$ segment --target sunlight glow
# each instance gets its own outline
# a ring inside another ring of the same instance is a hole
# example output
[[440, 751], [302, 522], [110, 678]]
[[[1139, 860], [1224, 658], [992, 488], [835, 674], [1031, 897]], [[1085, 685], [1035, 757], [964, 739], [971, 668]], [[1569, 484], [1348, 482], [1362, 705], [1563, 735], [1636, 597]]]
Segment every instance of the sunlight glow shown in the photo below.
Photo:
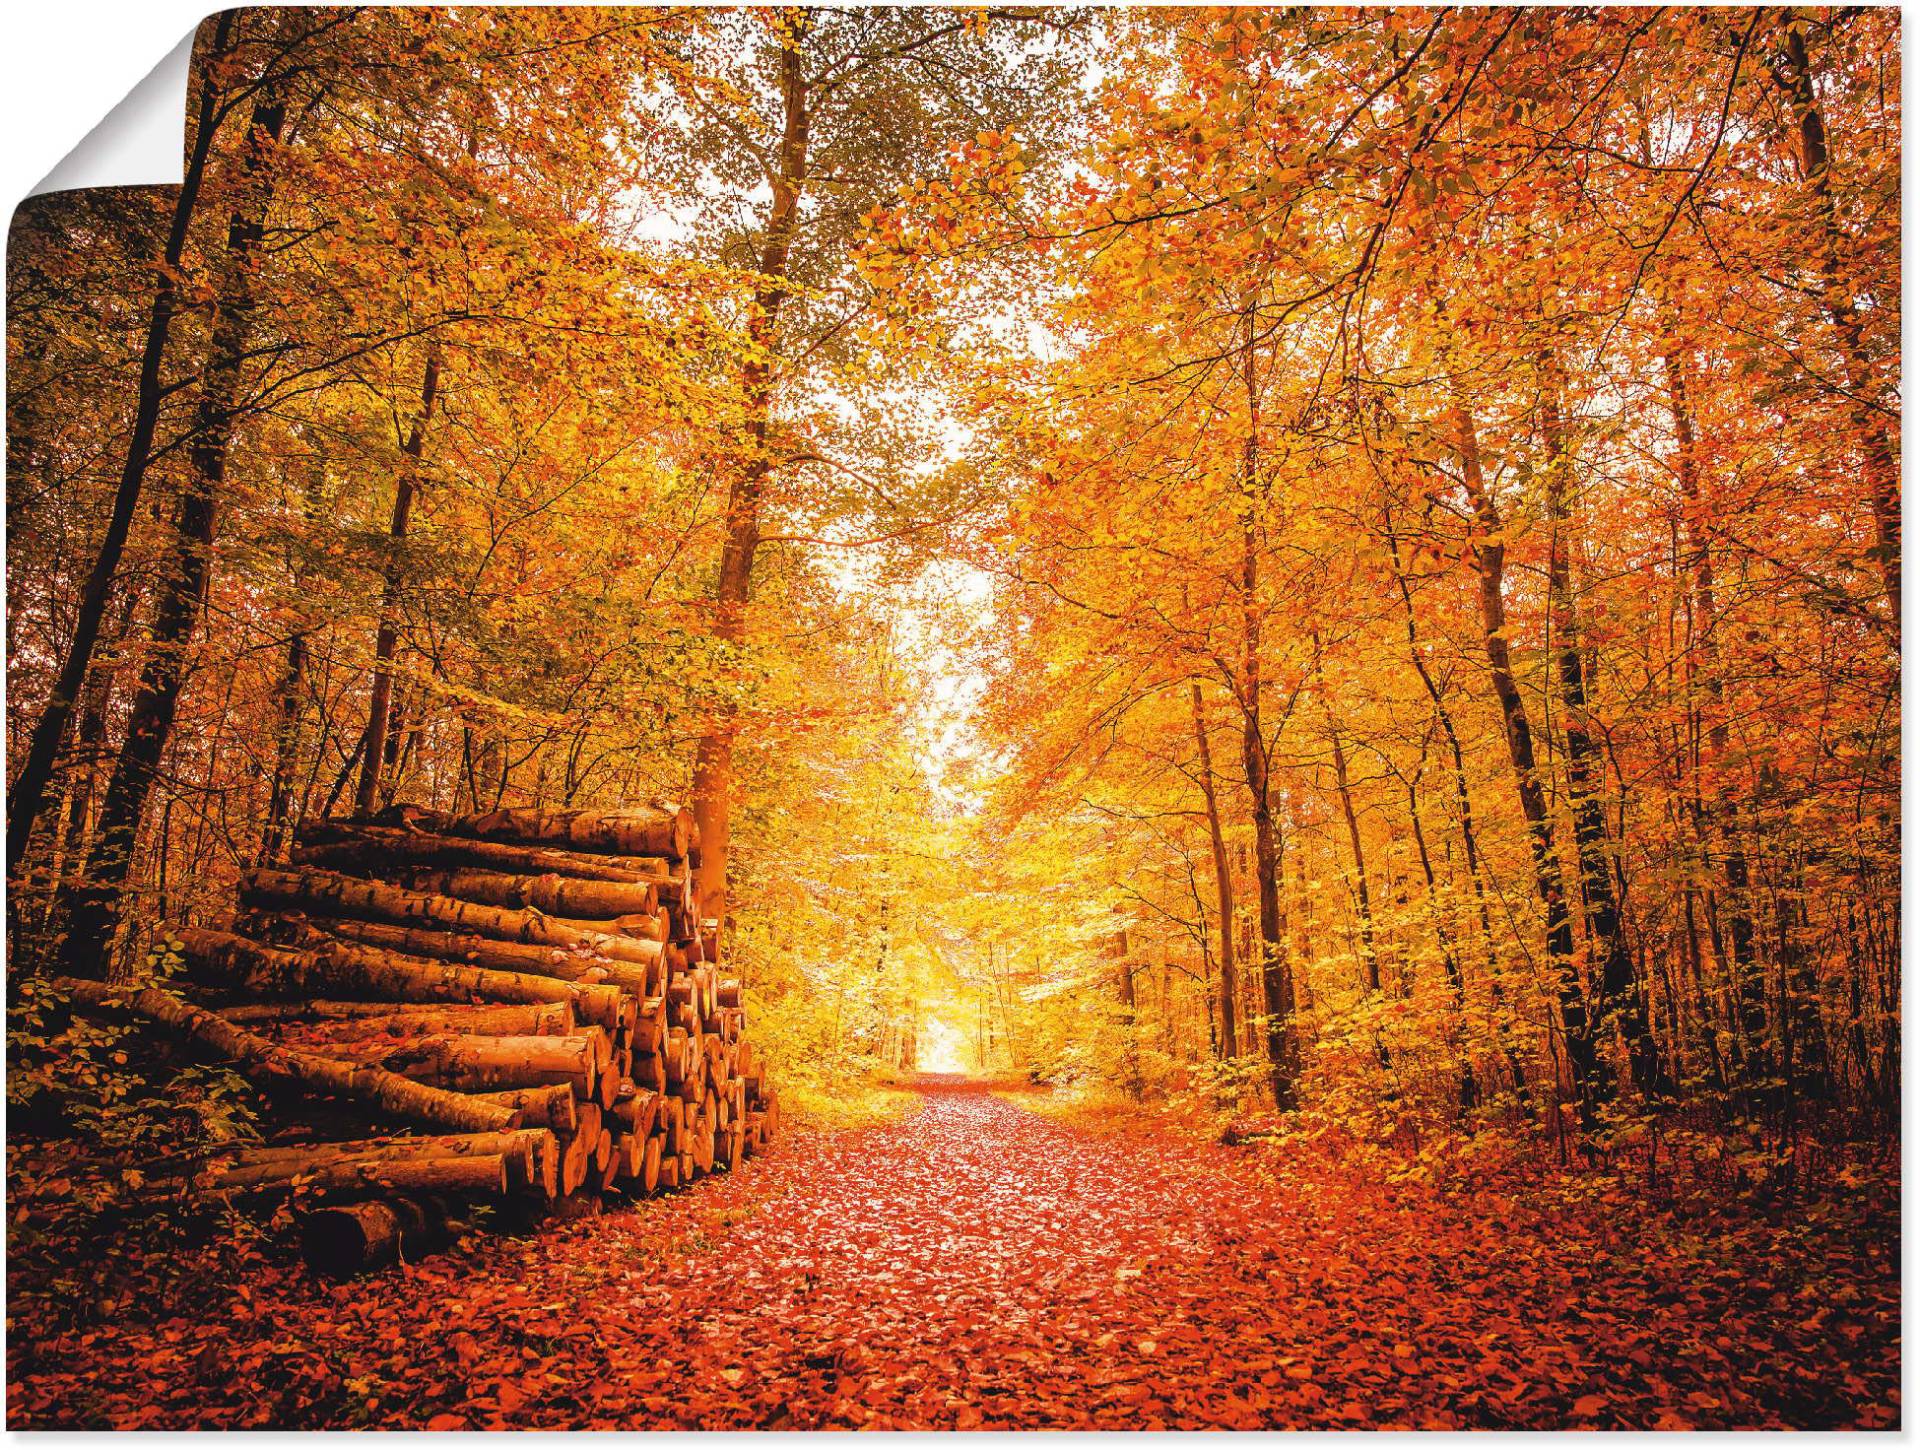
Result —
[[971, 1068], [963, 1055], [966, 1045], [965, 1035], [959, 1030], [941, 1019], [929, 1019], [923, 1023], [920, 1031], [917, 1067], [921, 1072], [951, 1074], [967, 1073]]

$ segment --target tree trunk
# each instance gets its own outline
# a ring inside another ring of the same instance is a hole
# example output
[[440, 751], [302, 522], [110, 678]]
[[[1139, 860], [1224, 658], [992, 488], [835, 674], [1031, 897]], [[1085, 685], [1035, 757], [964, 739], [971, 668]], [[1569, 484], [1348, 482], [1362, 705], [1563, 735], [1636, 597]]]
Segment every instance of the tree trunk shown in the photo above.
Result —
[[151, 632], [150, 651], [132, 707], [127, 737], [103, 801], [100, 831], [90, 855], [85, 879], [66, 894], [67, 935], [61, 958], [70, 974], [103, 976], [120, 924], [133, 858], [150, 791], [171, 732], [188, 666], [187, 652], [206, 601], [229, 443], [234, 425], [241, 369], [254, 309], [254, 275], [273, 183], [262, 174], [269, 150], [278, 143], [285, 119], [285, 102], [270, 90], [253, 107], [242, 172], [252, 191], [230, 220], [224, 273], [215, 310], [208, 358], [188, 444], [188, 476], [175, 519], [179, 549], [163, 574]]
[[404, 891], [381, 883], [312, 870], [293, 872], [267, 868], [250, 871], [241, 884], [243, 901], [273, 909], [299, 911], [310, 915], [355, 917], [404, 926], [431, 926], [502, 941], [587, 950], [630, 965], [649, 967], [660, 962], [666, 949], [660, 941], [601, 931], [596, 924], [551, 918], [537, 911], [479, 905], [450, 897]]
[[379, 1268], [435, 1250], [450, 1238], [448, 1207], [441, 1200], [394, 1197], [359, 1203], [327, 1206], [308, 1213], [301, 1222], [301, 1252], [309, 1268], [340, 1278]]
[[157, 988], [118, 989], [87, 980], [64, 978], [55, 984], [78, 1004], [89, 1007], [124, 1010], [182, 1033], [206, 1046], [253, 1080], [269, 1083], [290, 1081], [309, 1090], [359, 1101], [383, 1113], [463, 1131], [481, 1132], [505, 1130], [513, 1120], [512, 1109], [418, 1083], [380, 1068], [342, 1063], [317, 1054], [281, 1046]]
[[289, 640], [285, 669], [277, 691], [281, 715], [276, 730], [275, 764], [271, 781], [267, 817], [263, 825], [258, 864], [271, 864], [280, 860], [292, 827], [294, 778], [298, 768], [309, 649], [309, 631], [299, 628]]
[[1266, 1043], [1276, 1110], [1287, 1111], [1297, 1106], [1299, 1055], [1294, 1016], [1294, 985], [1286, 951], [1280, 896], [1281, 847], [1272, 814], [1270, 795], [1270, 763], [1262, 726], [1261, 615], [1258, 597], [1259, 549], [1258, 412], [1252, 337], [1253, 317], [1249, 309], [1244, 371], [1249, 415], [1242, 462], [1242, 664], [1239, 701], [1242, 713], [1242, 762], [1250, 800], [1255, 836], [1255, 870], [1259, 931], [1259, 979], [1266, 1019]]
[[379, 1138], [336, 1142], [218, 1148], [210, 1156], [216, 1160], [213, 1171], [231, 1184], [257, 1173], [261, 1181], [280, 1181], [278, 1175], [290, 1169], [300, 1173], [351, 1166], [379, 1167], [408, 1160], [499, 1157], [504, 1160], [510, 1189], [541, 1191], [551, 1197], [559, 1150], [554, 1134], [543, 1127], [484, 1132]]
[[1366, 872], [1365, 853], [1352, 797], [1347, 759], [1337, 724], [1329, 708], [1327, 716], [1337, 794], [1355, 867], [1355, 894], [1362, 951], [1362, 963], [1367, 988], [1370, 994], [1378, 995], [1382, 989], [1381, 971], [1375, 938], [1371, 894]]
[[1234, 897], [1231, 869], [1224, 838], [1216, 792], [1209, 739], [1204, 716], [1200, 683], [1196, 680], [1190, 684], [1195, 737], [1199, 755], [1200, 781], [1207, 815], [1216, 889], [1219, 937], [1220, 981], [1219, 1023], [1222, 1055], [1227, 1058], [1237, 1057], [1240, 1053], [1237, 1010], [1238, 974], [1235, 961], [1233, 935]]
[[1718, 605], [1710, 538], [1705, 525], [1694, 424], [1684, 361], [1678, 342], [1670, 340], [1663, 356], [1666, 385], [1676, 433], [1676, 472], [1684, 504], [1682, 511], [1691, 566], [1690, 579], [1704, 686], [1711, 715], [1706, 736], [1715, 776], [1710, 800], [1703, 807], [1702, 835], [1710, 840], [1717, 824], [1722, 851], [1728, 938], [1741, 1031], [1739, 1043], [1743, 1073], [1752, 1081], [1764, 1081], [1771, 1076], [1763, 970], [1756, 960], [1749, 865], [1732, 782], [1723, 767], [1730, 744], [1718, 650]]
[[611, 1057], [603, 1030], [593, 1028], [572, 1036], [484, 1036], [454, 1033], [422, 1036], [396, 1042], [382, 1038], [359, 1038], [328, 1044], [344, 1060], [371, 1062], [403, 1076], [461, 1093], [476, 1093], [569, 1083], [578, 1097], [590, 1099], [596, 1095], [602, 1063]]
[[210, 149], [223, 108], [224, 90], [215, 78], [229, 63], [237, 12], [227, 10], [212, 18], [213, 32], [202, 52], [196, 124], [162, 259], [158, 266], [139, 370], [134, 411], [127, 449], [108, 524], [82, 593], [73, 632], [57, 678], [33, 732], [21, 768], [10, 786], [7, 835], [7, 880], [14, 881], [46, 801], [56, 756], [96, 648], [108, 599], [144, 485], [160, 409], [167, 392], [161, 381], [162, 363], [179, 302], [177, 292], [184, 250], [204, 181]]
[[1465, 488], [1479, 529], [1472, 546], [1479, 577], [1479, 601], [1484, 643], [1492, 683], [1501, 711], [1517, 792], [1528, 833], [1537, 890], [1545, 914], [1548, 975], [1557, 988], [1573, 1086], [1584, 1118], [1590, 1121], [1594, 1099], [1604, 1095], [1605, 1063], [1597, 1054], [1589, 1026], [1586, 999], [1575, 968], [1573, 930], [1545, 796], [1536, 765], [1530, 721], [1512, 669], [1504, 597], [1504, 519], [1485, 485], [1475, 425], [1455, 385], [1450, 401], [1450, 415]]
[[1873, 415], [1874, 379], [1853, 290], [1841, 272], [1842, 227], [1831, 186], [1831, 162], [1827, 133], [1806, 48], [1803, 17], [1793, 10], [1783, 11], [1785, 75], [1797, 116], [1804, 181], [1813, 202], [1820, 231], [1820, 264], [1824, 304], [1835, 331], [1846, 370], [1849, 416], [1860, 448], [1875, 527], [1875, 555], [1881, 568], [1892, 635], [1899, 639], [1901, 595], [1901, 510], [1899, 468], [1895, 457], [1898, 417], [1877, 421]]
[[1643, 1093], [1653, 1094], [1660, 1086], [1660, 1066], [1648, 1022], [1642, 984], [1626, 938], [1611, 867], [1612, 853], [1601, 796], [1601, 767], [1591, 729], [1581, 632], [1571, 577], [1568, 538], [1568, 492], [1571, 463], [1560, 409], [1558, 364], [1550, 356], [1542, 359], [1541, 419], [1546, 451], [1546, 512], [1550, 536], [1547, 586], [1550, 622], [1561, 697], [1570, 802], [1588, 926], [1599, 958], [1599, 981], [1592, 1026], [1597, 1052], [1605, 1032], [1617, 1025], [1625, 1039], [1634, 1082]]
[[[754, 560], [760, 537], [760, 507], [772, 464], [768, 444], [773, 384], [770, 359], [777, 351], [779, 318], [786, 299], [789, 256], [800, 225], [800, 200], [807, 173], [810, 119], [808, 89], [797, 34], [787, 44], [781, 56], [783, 127], [776, 165], [768, 176], [770, 198], [755, 295], [747, 326], [754, 355], [742, 367], [746, 447], [731, 480], [715, 601], [714, 635], [736, 652], [743, 643]], [[701, 844], [697, 883], [704, 913], [718, 922], [726, 915], [735, 721], [731, 707], [721, 706], [716, 724], [698, 741], [692, 791]]]
[[669, 877], [667, 861], [633, 857], [625, 864], [606, 858], [547, 848], [522, 846], [427, 833], [409, 828], [321, 821], [302, 828], [298, 837], [304, 844], [293, 854], [295, 863], [354, 873], [385, 871], [401, 864], [456, 869], [466, 867], [523, 875], [555, 875], [577, 880], [633, 885], [652, 884], [658, 899], [682, 896], [685, 876]]
[[505, 1089], [475, 1094], [487, 1101], [508, 1106], [516, 1111], [518, 1124], [525, 1127], [541, 1126], [569, 1138], [577, 1131], [578, 1109], [571, 1082]]
[[[351, 941], [377, 949], [380, 956], [414, 960], [418, 967], [434, 967], [437, 962], [457, 963], [508, 976], [531, 976], [577, 986], [577, 990], [601, 990], [637, 998], [652, 990], [656, 979], [652, 971], [559, 948], [534, 944], [506, 942], [460, 932], [345, 919], [311, 921], [310, 928], [322, 943], [329, 936], [345, 939], [330, 945], [343, 947]], [[610, 1027], [618, 1022], [607, 1018], [605, 1009], [597, 1000], [575, 999], [582, 1020]]]
[[[463, 817], [437, 817], [427, 812], [415, 813], [431, 822], [430, 828], [447, 835], [487, 840], [505, 840], [521, 846], [536, 845], [641, 858], [658, 857], [684, 859], [698, 835], [693, 813], [684, 807], [664, 804], [612, 813], [581, 810], [507, 809]], [[633, 871], [647, 868], [627, 865]]]
[[299, 1188], [322, 1193], [362, 1193], [385, 1190], [412, 1193], [430, 1193], [503, 1195], [509, 1190], [511, 1175], [508, 1160], [503, 1155], [424, 1157], [399, 1154], [338, 1162], [281, 1161], [208, 1171], [195, 1184], [205, 1192], [284, 1192]]
[[418, 482], [425, 437], [436, 404], [441, 370], [441, 350], [437, 340], [428, 347], [418, 410], [402, 448], [404, 459], [397, 481], [389, 531], [389, 551], [384, 565], [381, 604], [376, 636], [368, 721], [356, 799], [356, 814], [370, 815], [376, 808], [382, 768], [387, 755], [392, 694], [392, 664], [397, 646], [399, 599], [403, 574], [403, 550]]
[[655, 940], [665, 940], [668, 924], [659, 913], [657, 890], [653, 883], [612, 883], [572, 880], [554, 874], [530, 875], [465, 868], [404, 872], [412, 889], [488, 905], [535, 910], [552, 915], [596, 922], [619, 921], [621, 931]]
[[303, 1000], [341, 992], [389, 997], [396, 1001], [455, 1003], [480, 999], [511, 1003], [571, 1002], [579, 1019], [614, 1031], [626, 1015], [622, 1000], [629, 995], [614, 986], [575, 983], [544, 973], [507, 971], [427, 961], [393, 952], [325, 939], [303, 949], [272, 948], [229, 933], [195, 928], [179, 928], [190, 981], [203, 985], [270, 999]]
[[511, 1036], [575, 1034], [576, 1023], [570, 1002], [495, 1005], [421, 1004], [317, 999], [308, 1001], [253, 1004], [216, 1009], [225, 1020], [238, 1024], [297, 1023], [330, 1036], [371, 1037], [386, 1034], [409, 1037], [431, 1033], [458, 1032]]

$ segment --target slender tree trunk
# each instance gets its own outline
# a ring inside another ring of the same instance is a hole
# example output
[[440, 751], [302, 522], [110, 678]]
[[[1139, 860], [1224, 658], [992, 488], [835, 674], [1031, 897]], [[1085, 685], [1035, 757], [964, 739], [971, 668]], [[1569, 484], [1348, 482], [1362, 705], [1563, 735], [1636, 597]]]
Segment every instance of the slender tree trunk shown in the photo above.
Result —
[[[754, 560], [760, 537], [760, 509], [772, 462], [768, 447], [773, 380], [770, 362], [778, 339], [778, 320], [787, 296], [787, 273], [791, 249], [800, 224], [799, 203], [808, 165], [809, 95], [797, 35], [781, 54], [783, 127], [776, 171], [769, 178], [771, 196], [749, 329], [756, 356], [742, 368], [746, 445], [731, 483], [715, 602], [714, 636], [735, 651], [743, 644]], [[730, 707], [724, 707], [715, 724], [698, 742], [692, 783], [693, 807], [701, 836], [696, 876], [704, 913], [723, 922], [726, 914], [735, 721]]]
[[1232, 875], [1219, 812], [1208, 733], [1203, 712], [1201, 687], [1198, 681], [1190, 683], [1194, 730], [1199, 754], [1200, 778], [1208, 821], [1217, 898], [1220, 970], [1220, 1041], [1223, 1057], [1239, 1056], [1238, 1003], [1238, 975], [1235, 961], [1233, 935], [1234, 899]]
[[386, 761], [392, 706], [393, 673], [392, 664], [397, 649], [399, 602], [403, 573], [403, 549], [417, 488], [426, 432], [438, 397], [441, 369], [441, 351], [437, 342], [429, 347], [421, 386], [420, 405], [403, 446], [404, 460], [397, 480], [389, 532], [389, 553], [385, 563], [380, 616], [377, 628], [368, 721], [355, 804], [356, 815], [370, 815], [377, 809], [382, 768]]
[[270, 179], [262, 174], [269, 150], [278, 143], [285, 118], [284, 100], [269, 92], [254, 104], [242, 168], [250, 192], [229, 222], [225, 271], [215, 310], [208, 360], [188, 446], [188, 476], [175, 518], [179, 548], [160, 584], [149, 654], [131, 711], [129, 731], [103, 801], [100, 831], [89, 859], [87, 877], [68, 894], [63, 959], [72, 975], [101, 975], [117, 935], [136, 844], [157, 770], [171, 733], [188, 666], [187, 651], [202, 614], [211, 576], [214, 544], [241, 369], [254, 307], [254, 275], [271, 189]]
[[107, 528], [84, 588], [71, 641], [58, 676], [30, 740], [23, 763], [10, 788], [7, 836], [7, 879], [14, 880], [47, 799], [56, 756], [96, 647], [108, 599], [142, 491], [165, 390], [161, 380], [162, 364], [178, 302], [177, 285], [184, 248], [202, 188], [211, 145], [223, 112], [223, 88], [214, 80], [229, 59], [236, 13], [228, 10], [213, 18], [213, 34], [203, 51], [195, 131], [155, 284], [137, 382], [135, 408], [126, 455]]
[[1253, 338], [1253, 313], [1248, 309], [1248, 339], [1244, 354], [1244, 380], [1249, 413], [1242, 460], [1242, 656], [1239, 701], [1242, 713], [1242, 759], [1250, 800], [1255, 839], [1254, 862], [1259, 924], [1259, 976], [1266, 1019], [1267, 1049], [1276, 1108], [1284, 1112], [1297, 1107], [1299, 1056], [1293, 979], [1286, 949], [1280, 891], [1281, 843], [1273, 816], [1270, 793], [1270, 760], [1262, 722], [1261, 610], [1258, 596], [1260, 551], [1258, 409]]
[[[268, 865], [279, 862], [296, 821], [295, 808], [305, 713], [305, 696], [310, 657], [310, 628], [296, 628], [288, 641], [286, 660], [277, 691], [280, 717], [276, 727], [275, 762], [257, 864]], [[324, 490], [325, 462], [318, 452], [310, 459], [302, 513], [309, 528], [318, 523]], [[297, 587], [302, 577], [296, 573], [294, 581]]]
[[1122, 1037], [1122, 1066], [1129, 1095], [1137, 1101], [1144, 1095], [1138, 1052], [1138, 1000], [1135, 981], [1135, 965], [1131, 956], [1127, 929], [1123, 928], [1114, 934], [1109, 945], [1109, 953], [1115, 964], [1115, 980], [1118, 991]]
[[1519, 801], [1528, 831], [1536, 887], [1545, 915], [1548, 973], [1557, 990], [1573, 1085], [1583, 1116], [1590, 1120], [1594, 1101], [1605, 1094], [1606, 1063], [1596, 1050], [1584, 993], [1575, 968], [1573, 930], [1546, 800], [1535, 758], [1531, 725], [1511, 664], [1504, 594], [1504, 519], [1486, 487], [1475, 426], [1456, 385], [1450, 401], [1450, 417], [1464, 482], [1478, 531], [1472, 545], [1479, 578], [1479, 602], [1485, 649], [1493, 688], [1500, 708]]
[[1785, 76], [1797, 114], [1804, 182], [1812, 198], [1821, 235], [1820, 262], [1824, 303], [1838, 340], [1847, 376], [1849, 418], [1856, 433], [1875, 526], [1875, 547], [1889, 608], [1888, 619], [1895, 638], [1899, 638], [1901, 593], [1901, 511], [1899, 470], [1895, 455], [1898, 418], [1875, 419], [1871, 400], [1875, 391], [1860, 313], [1841, 267], [1842, 227], [1832, 190], [1830, 146], [1806, 47], [1803, 16], [1791, 9], [1783, 11]]
[[279, 862], [294, 824], [292, 805], [300, 751], [309, 650], [308, 630], [298, 629], [289, 640], [285, 666], [277, 690], [280, 717], [277, 724], [275, 762], [258, 860], [259, 865]]
[[1603, 772], [1592, 731], [1581, 630], [1571, 577], [1568, 492], [1571, 463], [1560, 406], [1558, 369], [1552, 358], [1543, 358], [1541, 413], [1546, 453], [1546, 513], [1550, 532], [1547, 591], [1561, 701], [1571, 810], [1588, 925], [1600, 961], [1594, 1028], [1600, 1034], [1617, 1024], [1626, 1042], [1633, 1078], [1642, 1092], [1653, 1093], [1660, 1087], [1660, 1066], [1647, 1019], [1643, 987], [1626, 938], [1611, 866], [1612, 849], [1600, 794]]
[[1337, 725], [1329, 709], [1328, 728], [1335, 774], [1336, 789], [1355, 867], [1355, 895], [1362, 952], [1362, 962], [1368, 992], [1378, 995], [1383, 988], [1374, 928], [1371, 894], [1366, 872], [1364, 847], [1353, 803], [1347, 758]]
[[1728, 940], [1741, 1029], [1741, 1062], [1749, 1077], [1764, 1079], [1771, 1075], [1763, 971], [1756, 962], [1749, 865], [1732, 782], [1724, 769], [1730, 741], [1718, 653], [1718, 603], [1711, 545], [1704, 518], [1695, 429], [1684, 361], [1677, 342], [1671, 340], [1663, 355], [1666, 386], [1676, 432], [1676, 473], [1683, 501], [1682, 511], [1690, 561], [1690, 582], [1703, 683], [1711, 716], [1706, 733], [1713, 781], [1700, 834], [1710, 839], [1716, 825], [1721, 841]]
[[[1329, 708], [1327, 720], [1335, 771], [1336, 787], [1355, 868], [1355, 899], [1363, 968], [1369, 998], [1379, 998], [1383, 989], [1370, 886], [1368, 881], [1364, 848], [1353, 803], [1347, 759], [1337, 724]], [[1375, 1054], [1382, 1070], [1392, 1073], [1392, 1057], [1382, 1032], [1376, 1028], [1374, 1035]]]

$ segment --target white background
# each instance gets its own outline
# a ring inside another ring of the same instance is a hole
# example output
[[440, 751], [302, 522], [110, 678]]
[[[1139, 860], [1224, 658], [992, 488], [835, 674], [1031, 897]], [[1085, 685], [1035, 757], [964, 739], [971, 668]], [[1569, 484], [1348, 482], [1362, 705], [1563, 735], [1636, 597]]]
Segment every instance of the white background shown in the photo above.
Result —
[[[19, 0], [0, 11], [0, 171], [0, 219], [4, 218], [204, 16], [219, 8], [219, 0]], [[171, 146], [177, 182], [181, 144], [181, 116], [174, 115], [166, 142]], [[133, 177], [126, 180], [155, 180], [159, 177]]]

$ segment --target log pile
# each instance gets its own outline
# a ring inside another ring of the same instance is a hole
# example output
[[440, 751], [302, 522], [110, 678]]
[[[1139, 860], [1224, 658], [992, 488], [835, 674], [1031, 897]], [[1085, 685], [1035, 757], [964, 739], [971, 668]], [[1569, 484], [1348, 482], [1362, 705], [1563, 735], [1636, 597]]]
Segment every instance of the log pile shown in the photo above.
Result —
[[690, 868], [694, 844], [690, 812], [665, 805], [617, 813], [517, 809], [457, 817], [408, 805], [369, 820], [316, 822], [304, 830], [287, 868], [261, 868], [244, 877], [234, 930], [176, 929], [187, 993], [67, 982], [78, 1006], [130, 1012], [197, 1040], [258, 1081], [290, 1083], [345, 1105], [376, 1130], [356, 1137], [286, 1141], [217, 1154], [191, 1171], [196, 1187], [229, 1194], [305, 1192], [304, 1242], [310, 1261], [335, 1272], [374, 1266], [436, 1243], [461, 1198], [524, 1200], [564, 1218], [595, 1211], [603, 1195], [648, 1196], [730, 1168], [767, 1146], [779, 1123], [779, 1105], [746, 1029], [738, 982], [722, 974], [715, 924], [701, 919]]

